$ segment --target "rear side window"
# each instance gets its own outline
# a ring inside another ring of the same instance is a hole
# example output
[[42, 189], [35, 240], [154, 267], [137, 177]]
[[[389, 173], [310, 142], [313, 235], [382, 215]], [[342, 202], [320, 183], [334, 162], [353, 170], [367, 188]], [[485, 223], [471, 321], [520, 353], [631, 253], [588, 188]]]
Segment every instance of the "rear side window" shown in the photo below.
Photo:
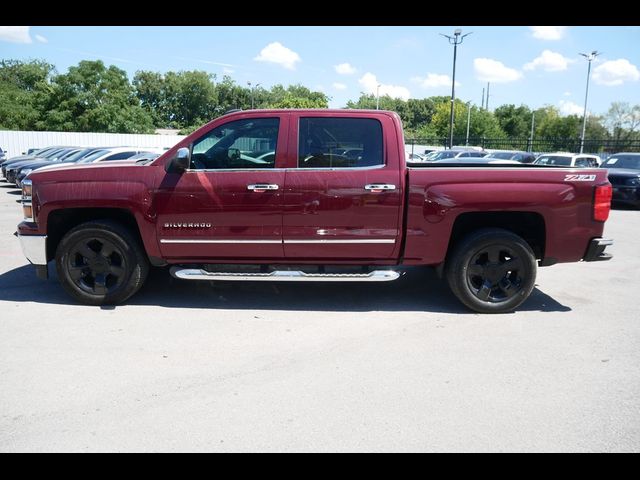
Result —
[[298, 168], [353, 168], [384, 165], [382, 131], [382, 126], [378, 120], [362, 118], [326, 118], [309, 117], [300, 119], [299, 128], [299, 145]]

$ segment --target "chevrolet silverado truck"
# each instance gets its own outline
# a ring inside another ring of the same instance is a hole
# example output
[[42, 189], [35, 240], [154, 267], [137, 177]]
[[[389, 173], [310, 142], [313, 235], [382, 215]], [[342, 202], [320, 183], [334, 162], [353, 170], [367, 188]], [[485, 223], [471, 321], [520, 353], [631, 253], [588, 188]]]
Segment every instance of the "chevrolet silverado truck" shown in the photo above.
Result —
[[404, 266], [432, 266], [445, 278], [454, 294], [470, 309], [488, 314], [512, 311], [525, 301], [534, 288], [537, 267], [566, 262], [609, 260], [611, 256], [603, 251], [613, 242], [601, 237], [610, 209], [612, 189], [605, 169], [580, 169], [523, 165], [407, 164], [401, 119], [394, 112], [363, 110], [249, 110], [230, 113], [207, 123], [151, 163], [92, 164], [31, 173], [23, 183], [22, 199], [25, 218], [16, 231], [25, 255], [42, 279], [48, 277], [48, 263], [54, 259], [59, 280], [66, 291], [79, 302], [95, 305], [124, 302], [140, 289], [151, 267], [169, 267], [172, 276], [189, 281], [283, 281], [382, 282], [398, 279]]

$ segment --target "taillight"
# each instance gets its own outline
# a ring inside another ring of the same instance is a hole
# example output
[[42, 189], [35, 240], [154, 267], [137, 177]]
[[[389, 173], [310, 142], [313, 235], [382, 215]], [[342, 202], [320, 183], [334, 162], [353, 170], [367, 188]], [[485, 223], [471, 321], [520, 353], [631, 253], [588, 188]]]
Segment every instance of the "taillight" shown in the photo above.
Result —
[[609, 183], [609, 185], [596, 186], [594, 199], [593, 212], [594, 220], [603, 222], [607, 220], [611, 209], [612, 187]]

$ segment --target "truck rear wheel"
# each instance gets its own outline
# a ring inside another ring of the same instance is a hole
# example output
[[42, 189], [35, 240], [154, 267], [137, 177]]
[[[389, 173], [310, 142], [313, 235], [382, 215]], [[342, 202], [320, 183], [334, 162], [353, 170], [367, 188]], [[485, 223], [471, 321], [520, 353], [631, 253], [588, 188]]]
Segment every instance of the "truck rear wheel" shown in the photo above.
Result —
[[446, 265], [446, 277], [451, 290], [462, 303], [472, 310], [482, 313], [504, 313], [512, 311], [522, 304], [529, 296], [534, 288], [537, 269], [536, 258], [530, 246], [522, 238], [507, 230], [492, 228], [478, 230], [465, 237], [455, 248]]
[[90, 305], [116, 304], [124, 301], [137, 292], [144, 282], [149, 270], [148, 260], [138, 241], [127, 228], [116, 222], [105, 220], [84, 223], [69, 231], [61, 240], [56, 250], [56, 265], [59, 279], [65, 290], [79, 302]]

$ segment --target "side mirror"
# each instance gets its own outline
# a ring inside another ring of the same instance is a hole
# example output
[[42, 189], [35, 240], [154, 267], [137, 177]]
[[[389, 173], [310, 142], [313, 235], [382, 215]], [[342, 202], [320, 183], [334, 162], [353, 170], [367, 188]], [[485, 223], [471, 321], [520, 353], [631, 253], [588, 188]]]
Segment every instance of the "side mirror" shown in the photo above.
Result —
[[176, 156], [166, 165], [168, 166], [167, 171], [172, 172], [180, 173], [188, 169], [190, 165], [190, 153], [189, 148], [183, 147], [178, 149]]

